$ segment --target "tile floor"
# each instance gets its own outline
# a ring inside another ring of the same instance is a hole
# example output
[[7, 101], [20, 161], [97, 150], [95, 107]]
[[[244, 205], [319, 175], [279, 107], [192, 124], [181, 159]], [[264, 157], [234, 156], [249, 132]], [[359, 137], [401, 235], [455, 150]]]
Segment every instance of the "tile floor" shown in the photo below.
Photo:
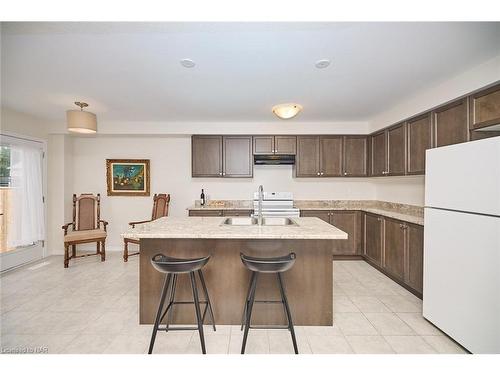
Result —
[[[70, 268], [64, 270], [62, 257], [52, 256], [35, 265], [30, 265], [3, 275], [0, 280], [1, 295], [0, 348], [3, 353], [18, 349], [29, 348], [54, 353], [146, 353], [151, 332], [151, 325], [138, 325], [138, 257], [132, 257], [127, 264], [123, 262], [119, 253], [111, 253], [103, 264], [94, 257], [71, 262]], [[299, 352], [304, 354], [369, 353], [465, 353], [462, 349], [420, 316], [423, 302], [363, 261], [334, 261], [334, 327], [296, 327]], [[250, 330], [246, 353], [293, 353], [289, 332], [271, 330]], [[158, 332], [154, 353], [201, 353], [197, 332], [183, 332]], [[239, 353], [243, 335], [237, 326], [218, 326], [215, 333], [207, 326], [205, 330], [207, 353]]]

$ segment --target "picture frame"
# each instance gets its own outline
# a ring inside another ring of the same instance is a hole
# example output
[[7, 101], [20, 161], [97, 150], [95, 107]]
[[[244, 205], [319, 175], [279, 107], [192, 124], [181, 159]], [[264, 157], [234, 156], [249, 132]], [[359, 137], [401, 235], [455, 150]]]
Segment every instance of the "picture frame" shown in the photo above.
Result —
[[107, 196], [150, 196], [150, 159], [106, 159], [107, 187]]

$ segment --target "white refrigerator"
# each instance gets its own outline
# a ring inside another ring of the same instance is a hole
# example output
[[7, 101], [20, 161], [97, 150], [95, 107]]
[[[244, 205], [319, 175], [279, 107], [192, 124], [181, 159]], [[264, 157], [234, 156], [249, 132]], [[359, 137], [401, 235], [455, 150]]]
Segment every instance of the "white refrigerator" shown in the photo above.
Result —
[[426, 152], [425, 198], [423, 316], [472, 353], [500, 353], [500, 136], [482, 140], [432, 149]]

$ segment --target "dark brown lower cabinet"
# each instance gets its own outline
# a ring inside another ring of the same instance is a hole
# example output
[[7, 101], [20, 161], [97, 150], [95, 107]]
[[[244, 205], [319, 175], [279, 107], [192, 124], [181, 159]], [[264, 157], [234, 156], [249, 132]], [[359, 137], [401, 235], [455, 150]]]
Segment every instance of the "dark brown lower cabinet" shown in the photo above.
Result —
[[330, 216], [331, 211], [325, 210], [301, 210], [300, 212], [300, 216], [305, 217], [315, 217], [319, 218], [328, 223], [330, 223]]
[[365, 230], [364, 241], [364, 253], [365, 259], [420, 297], [422, 296], [423, 286], [423, 256], [424, 228], [423, 226], [369, 213], [364, 213]]
[[301, 210], [301, 217], [317, 217], [347, 233], [349, 239], [334, 241], [334, 246], [332, 250], [332, 255], [348, 256], [349, 255], [359, 255], [361, 246], [361, 212], [357, 211], [319, 210]]
[[361, 214], [357, 211], [332, 211], [330, 217], [330, 224], [349, 234], [347, 240], [339, 240], [334, 248], [333, 255], [357, 255], [360, 253], [361, 233]]
[[416, 224], [406, 223], [407, 228], [406, 230], [407, 238], [406, 257], [407, 261], [406, 264], [405, 283], [417, 292], [422, 293], [423, 289], [423, 269], [424, 227]]
[[405, 258], [406, 238], [405, 233], [406, 229], [404, 222], [389, 218], [385, 218], [384, 223], [384, 247], [382, 267], [389, 273], [399, 279], [403, 281], [405, 272]]
[[364, 222], [365, 226], [364, 231], [364, 256], [377, 265], [381, 266], [382, 256], [382, 240], [383, 220], [382, 216], [377, 215], [368, 213], [364, 213]]

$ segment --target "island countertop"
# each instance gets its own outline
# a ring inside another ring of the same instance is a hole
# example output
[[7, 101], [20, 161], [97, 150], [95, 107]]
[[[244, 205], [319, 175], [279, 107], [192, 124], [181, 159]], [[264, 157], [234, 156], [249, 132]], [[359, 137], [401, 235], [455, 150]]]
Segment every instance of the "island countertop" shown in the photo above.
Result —
[[340, 240], [348, 238], [348, 234], [316, 217], [309, 217], [291, 218], [297, 225], [279, 226], [260, 226], [256, 225], [240, 226], [223, 225], [224, 217], [185, 217], [181, 218], [169, 217], [164, 217], [154, 221], [139, 225], [121, 234], [123, 238], [141, 239], [142, 238], [180, 238], [203, 239], [321, 239]]

